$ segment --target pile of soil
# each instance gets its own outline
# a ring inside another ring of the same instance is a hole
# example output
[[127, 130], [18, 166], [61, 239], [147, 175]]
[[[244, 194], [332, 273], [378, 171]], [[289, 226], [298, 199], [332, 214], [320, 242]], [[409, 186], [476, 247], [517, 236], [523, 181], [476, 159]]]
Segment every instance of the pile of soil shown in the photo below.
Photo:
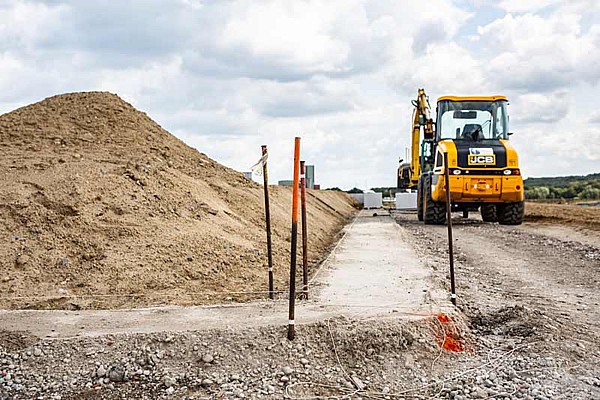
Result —
[[[266, 247], [262, 188], [239, 173], [221, 165], [188, 146], [116, 95], [102, 91], [59, 95], [0, 116], [0, 225], [1, 307], [6, 308], [108, 308], [165, 304], [187, 305], [220, 302], [227, 296], [231, 299], [248, 299], [256, 296], [236, 294], [216, 295], [212, 292], [262, 291], [267, 288]], [[323, 256], [341, 228], [354, 213], [353, 201], [343, 193], [314, 191], [308, 196], [309, 258], [313, 265]], [[285, 290], [289, 258], [291, 188], [272, 187], [271, 196], [276, 289]]]

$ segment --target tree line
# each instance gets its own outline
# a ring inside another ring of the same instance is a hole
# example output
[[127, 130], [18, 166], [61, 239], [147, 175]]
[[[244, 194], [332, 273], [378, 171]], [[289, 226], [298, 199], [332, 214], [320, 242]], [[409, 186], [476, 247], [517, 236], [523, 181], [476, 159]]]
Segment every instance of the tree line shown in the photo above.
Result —
[[529, 178], [524, 180], [525, 194], [526, 199], [600, 199], [600, 172], [583, 176], [567, 176], [559, 177]]

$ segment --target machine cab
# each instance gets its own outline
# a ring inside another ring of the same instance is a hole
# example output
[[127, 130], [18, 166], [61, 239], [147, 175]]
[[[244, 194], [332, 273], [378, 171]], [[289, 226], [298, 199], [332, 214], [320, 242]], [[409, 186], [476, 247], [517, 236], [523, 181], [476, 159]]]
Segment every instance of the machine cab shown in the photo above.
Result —
[[508, 139], [508, 116], [507, 109], [508, 101], [505, 96], [473, 97], [466, 97], [446, 96], [438, 99], [437, 108], [436, 142], [447, 140], [473, 142], [487, 142]]

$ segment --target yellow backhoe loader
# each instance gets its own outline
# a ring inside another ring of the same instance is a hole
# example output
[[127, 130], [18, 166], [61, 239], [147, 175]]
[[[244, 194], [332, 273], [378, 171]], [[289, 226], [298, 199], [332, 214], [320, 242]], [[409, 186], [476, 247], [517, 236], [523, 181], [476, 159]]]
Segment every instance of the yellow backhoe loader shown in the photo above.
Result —
[[446, 222], [445, 200], [444, 153], [447, 152], [450, 175], [449, 185], [452, 211], [462, 212], [466, 218], [469, 212], [479, 209], [483, 220], [508, 225], [518, 225], [522, 223], [524, 214], [524, 190], [516, 151], [509, 142], [508, 117], [507, 109], [508, 99], [504, 96], [468, 97], [446, 96], [438, 98], [436, 122], [430, 116], [430, 105], [424, 90], [419, 88], [417, 99], [412, 102], [415, 108], [413, 116], [411, 154], [410, 162], [401, 163], [398, 169], [398, 189], [417, 189], [417, 203], [418, 219], [428, 224], [442, 224]]

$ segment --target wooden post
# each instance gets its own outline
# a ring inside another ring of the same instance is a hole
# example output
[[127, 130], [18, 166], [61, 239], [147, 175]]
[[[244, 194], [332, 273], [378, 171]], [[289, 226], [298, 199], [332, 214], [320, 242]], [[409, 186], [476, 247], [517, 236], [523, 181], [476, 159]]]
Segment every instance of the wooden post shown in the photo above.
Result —
[[448, 234], [449, 256], [450, 268], [451, 290], [451, 301], [453, 305], [456, 305], [455, 278], [454, 273], [453, 241], [452, 229], [451, 210], [451, 201], [449, 176], [448, 153], [444, 151], [445, 179], [446, 205], [447, 219]]
[[293, 180], [292, 195], [292, 221], [291, 244], [291, 250], [290, 254], [291, 258], [290, 265], [289, 311], [288, 330], [287, 336], [289, 340], [293, 340], [295, 336], [295, 299], [296, 263], [297, 241], [298, 204], [299, 172], [300, 144], [300, 137], [295, 137], [294, 156]]
[[267, 242], [268, 270], [268, 282], [269, 298], [274, 299], [273, 267], [272, 252], [271, 227], [270, 218], [270, 209], [268, 185], [268, 181], [267, 158], [268, 153], [266, 144], [261, 146], [262, 152], [262, 156], [265, 158], [263, 162], [263, 176], [264, 190], [265, 212]]
[[301, 212], [302, 218], [301, 222], [302, 236], [302, 256], [303, 278], [303, 298], [308, 300], [308, 267], [307, 244], [307, 220], [306, 197], [306, 190], [305, 167], [305, 161], [300, 161], [300, 179], [301, 201]]

